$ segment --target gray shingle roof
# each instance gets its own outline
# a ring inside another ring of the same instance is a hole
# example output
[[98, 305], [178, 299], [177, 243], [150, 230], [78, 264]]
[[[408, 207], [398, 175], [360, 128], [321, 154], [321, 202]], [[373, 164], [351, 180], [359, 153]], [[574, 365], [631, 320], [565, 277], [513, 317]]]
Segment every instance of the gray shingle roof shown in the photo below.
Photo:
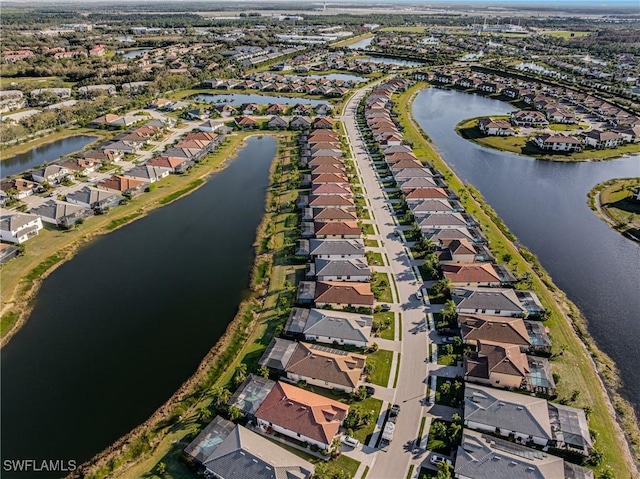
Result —
[[346, 240], [323, 240], [313, 239], [309, 241], [310, 251], [310, 255], [359, 255], [364, 256], [364, 243], [360, 239]]
[[525, 312], [513, 289], [499, 288], [456, 288], [452, 290], [452, 297], [454, 301], [459, 309], [467, 309], [517, 311]]
[[344, 277], [351, 276], [370, 276], [371, 272], [366, 262], [360, 259], [355, 258], [350, 260], [331, 260], [319, 259], [315, 260], [315, 272], [316, 276], [340, 276]]
[[313, 336], [333, 338], [349, 341], [368, 342], [370, 338], [372, 320], [372, 316], [338, 311], [333, 311], [317, 309], [293, 308], [285, 328], [288, 332], [308, 335]]

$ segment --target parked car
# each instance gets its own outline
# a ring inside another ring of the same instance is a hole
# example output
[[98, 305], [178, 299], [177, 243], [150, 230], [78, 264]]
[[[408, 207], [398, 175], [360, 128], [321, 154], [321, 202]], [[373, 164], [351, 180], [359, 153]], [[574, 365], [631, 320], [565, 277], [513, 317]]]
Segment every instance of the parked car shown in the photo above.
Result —
[[341, 442], [346, 445], [355, 448], [359, 446], [360, 444], [358, 440], [350, 436], [342, 436], [341, 438]]
[[454, 338], [450, 336], [449, 336], [442, 338], [443, 343], [448, 344], [453, 344], [454, 342]]
[[433, 454], [430, 459], [431, 464], [436, 465], [440, 464], [441, 463], [446, 463], [451, 466], [451, 461], [448, 459], [442, 456], [435, 454]]
[[441, 336], [454, 336], [458, 334], [457, 331], [451, 328], [443, 328], [437, 330], [437, 334]]
[[390, 417], [393, 417], [399, 415], [400, 411], [400, 407], [398, 404], [394, 404], [391, 408], [390, 413]]
[[419, 291], [416, 291], [415, 295], [417, 299], [421, 300], [423, 298], [423, 294], [422, 294], [421, 290], [417, 290]]
[[364, 386], [366, 393], [367, 396], [373, 396], [375, 393], [375, 388], [374, 388], [371, 386]]
[[380, 307], [381, 311], [390, 311], [390, 306], [387, 304], [382, 304]]

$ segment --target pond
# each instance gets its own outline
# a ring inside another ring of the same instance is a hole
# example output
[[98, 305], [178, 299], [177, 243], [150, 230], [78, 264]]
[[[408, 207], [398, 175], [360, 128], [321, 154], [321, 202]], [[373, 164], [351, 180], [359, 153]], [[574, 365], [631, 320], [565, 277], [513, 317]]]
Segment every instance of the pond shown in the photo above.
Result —
[[[52, 459], [85, 461], [143, 422], [193, 374], [202, 359], [221, 337], [246, 294], [253, 262], [255, 233], [264, 213], [269, 168], [276, 152], [275, 139], [266, 136], [251, 139], [225, 169], [211, 177], [205, 185], [182, 199], [153, 211], [146, 217], [91, 242], [72, 259], [55, 270], [44, 282], [27, 323], [0, 352], [2, 361], [2, 459]], [[4, 472], [2, 478], [30, 476]]]
[[194, 101], [210, 103], [225, 103], [233, 105], [240, 105], [245, 103], [268, 104], [274, 103], [291, 105], [300, 104], [316, 105], [329, 103], [325, 100], [320, 100], [297, 97], [292, 97], [277, 95], [262, 95], [257, 93], [253, 94], [199, 94], [191, 98]]
[[597, 184], [612, 178], [640, 176], [640, 155], [603, 162], [564, 163], [543, 161], [485, 148], [461, 138], [454, 130], [456, 123], [471, 117], [507, 114], [514, 109], [508, 104], [478, 95], [440, 89], [427, 89], [418, 94], [413, 105], [414, 118], [435, 144], [440, 154], [461, 179], [474, 185], [522, 243], [535, 253], [554, 281], [580, 309], [588, 320], [588, 329], [600, 348], [614, 360], [619, 368], [626, 395], [640, 413], [640, 371], [637, 367], [637, 360], [640, 356], [640, 295], [638, 290], [637, 271], [640, 264], [640, 247], [613, 230], [590, 210], [587, 204], [587, 193]]
[[383, 56], [371, 55], [356, 59], [356, 61], [361, 62], [371, 62], [375, 63], [386, 64], [409, 67], [415, 67], [419, 66], [424, 65], [424, 62], [403, 59]]
[[360, 49], [365, 49], [370, 46], [374, 38], [375, 37], [370, 37], [355, 42], [345, 46], [347, 47], [347, 48], [355, 50]]
[[80, 150], [90, 143], [96, 140], [96, 136], [78, 135], [56, 140], [36, 147], [26, 152], [4, 159], [0, 163], [0, 177], [5, 178], [9, 176], [23, 173], [35, 167], [58, 159], [62, 156], [67, 155]]

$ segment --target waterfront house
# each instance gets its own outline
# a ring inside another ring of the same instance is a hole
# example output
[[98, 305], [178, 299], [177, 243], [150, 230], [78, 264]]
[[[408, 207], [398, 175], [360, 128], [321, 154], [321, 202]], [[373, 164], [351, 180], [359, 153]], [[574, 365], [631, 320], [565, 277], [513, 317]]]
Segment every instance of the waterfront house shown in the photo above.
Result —
[[274, 431], [286, 436], [314, 445], [326, 450], [328, 449], [347, 415], [350, 406], [279, 381], [271, 390], [256, 412], [255, 416], [259, 426], [267, 433]]
[[542, 134], [534, 136], [533, 143], [541, 149], [545, 151], [576, 152], [582, 151], [582, 141], [573, 136], [557, 134]]
[[566, 461], [559, 457], [546, 453], [541, 453], [523, 445], [513, 443], [496, 437], [465, 429], [462, 438], [462, 443], [458, 448], [454, 472], [457, 479], [485, 479], [534, 477], [538, 479], [594, 479], [593, 471]]
[[534, 292], [527, 291], [523, 291], [506, 288], [486, 288], [463, 287], [452, 289], [452, 298], [455, 303], [458, 314], [484, 314], [500, 316], [520, 316], [525, 317], [529, 314], [540, 314], [545, 311]]
[[101, 163], [100, 161], [92, 159], [82, 158], [66, 158], [56, 163], [59, 165], [67, 169], [72, 172], [80, 174], [85, 175], [92, 173], [98, 169]]
[[37, 235], [43, 227], [41, 218], [39, 216], [0, 209], [0, 240], [7, 242], [20, 244]]
[[36, 170], [31, 172], [31, 176], [32, 180], [38, 183], [43, 183], [47, 182], [53, 184], [60, 183], [63, 179], [72, 174], [72, 172], [67, 168], [56, 164], [52, 164]]
[[208, 477], [224, 478], [245, 477], [271, 479], [285, 478], [310, 479], [315, 469], [313, 465], [243, 426], [237, 425], [217, 415], [184, 450], [185, 454], [205, 470], [204, 475]]
[[355, 202], [350, 196], [344, 195], [305, 195], [301, 198], [306, 198], [305, 206], [321, 208], [334, 208], [355, 207]]
[[164, 156], [159, 156], [147, 161], [146, 165], [170, 169], [171, 172], [176, 173], [182, 173], [188, 169], [193, 163], [185, 158], [174, 157]]
[[309, 384], [324, 388], [338, 390], [349, 393], [356, 391], [359, 386], [361, 377], [363, 373], [366, 357], [360, 354], [352, 353], [302, 342], [292, 341], [280, 338], [273, 338], [271, 342], [260, 359], [258, 364], [284, 374], [292, 382], [304, 381]]
[[81, 189], [67, 194], [66, 197], [66, 201], [73, 204], [94, 210], [97, 213], [103, 213], [110, 208], [118, 205], [122, 198], [120, 195], [110, 191], [87, 187]]
[[357, 222], [332, 222], [326, 223], [318, 222], [314, 222], [314, 234], [317, 239], [356, 239], [361, 237], [361, 230]]
[[327, 306], [334, 309], [357, 308], [372, 308], [375, 301], [373, 293], [371, 291], [370, 283], [339, 281], [319, 281], [316, 283], [314, 299], [315, 306], [320, 308]]
[[140, 179], [118, 175], [114, 175], [97, 183], [97, 187], [122, 193], [126, 193], [134, 196], [142, 193], [148, 184]]
[[297, 116], [293, 117], [290, 123], [290, 127], [297, 130], [300, 129], [307, 129], [311, 127], [312, 123], [312, 121], [310, 117], [302, 116]]
[[535, 110], [519, 110], [511, 113], [511, 122], [513, 125], [527, 127], [542, 128], [546, 127], [550, 124], [547, 119], [543, 113]]
[[505, 120], [495, 120], [491, 118], [481, 118], [478, 123], [478, 127], [481, 133], [485, 135], [494, 136], [512, 136], [516, 133], [509, 122]]
[[311, 190], [311, 194], [315, 196], [322, 195], [340, 195], [349, 197], [353, 195], [348, 184], [328, 183], [321, 183], [319, 184], [313, 184]]
[[122, 158], [124, 152], [120, 151], [110, 151], [98, 149], [94, 149], [84, 152], [82, 155], [84, 159], [98, 161], [102, 163], [110, 163], [118, 161]]
[[307, 221], [310, 220], [326, 222], [357, 221], [357, 214], [355, 208], [305, 208], [303, 220]]
[[111, 152], [122, 155], [125, 154], [132, 154], [137, 152], [140, 148], [141, 144], [137, 142], [121, 141], [113, 141], [101, 146], [102, 150], [107, 152]]
[[235, 119], [235, 123], [238, 128], [243, 129], [254, 129], [259, 127], [259, 125], [257, 121], [253, 118], [248, 116], [240, 116]]
[[146, 164], [137, 166], [123, 173], [123, 176], [138, 179], [150, 184], [167, 177], [171, 173], [172, 169], [168, 168]]
[[488, 385], [498, 388], [516, 389], [525, 388], [530, 371], [526, 355], [521, 351], [519, 346], [499, 343], [477, 341], [477, 351], [470, 352], [464, 359], [464, 377], [465, 381]]
[[271, 129], [286, 129], [288, 126], [288, 120], [285, 118], [281, 116], [272, 116], [268, 121], [268, 127]]
[[40, 216], [43, 221], [67, 228], [73, 226], [80, 220], [90, 216], [94, 213], [89, 209], [68, 203], [55, 200], [50, 200], [40, 206], [29, 210], [32, 214]]
[[250, 420], [255, 420], [255, 413], [271, 390], [276, 385], [275, 381], [253, 374], [248, 374], [246, 379], [243, 382], [236, 390], [227, 403], [227, 405], [238, 409]]
[[612, 131], [590, 130], [582, 134], [585, 144], [589, 146], [597, 149], [614, 148], [624, 143], [623, 137], [620, 133]]
[[312, 239], [308, 240], [309, 250], [309, 256], [313, 259], [325, 259], [332, 260], [365, 258], [364, 243], [359, 239]]
[[450, 280], [453, 286], [468, 286], [475, 287], [480, 286], [495, 287], [503, 285], [505, 281], [516, 280], [512, 276], [505, 278], [505, 270], [499, 270], [497, 266], [490, 263], [454, 263], [440, 265], [445, 279]]
[[289, 334], [301, 337], [307, 340], [330, 344], [350, 345], [358, 347], [367, 347], [371, 341], [371, 329], [373, 317], [369, 315], [311, 308], [292, 308], [284, 330]]
[[523, 351], [529, 350], [531, 343], [528, 332], [523, 319], [519, 317], [513, 317], [495, 316], [476, 314], [458, 314], [458, 324], [460, 328], [463, 342], [472, 346], [477, 346], [478, 341], [516, 345]]
[[248, 103], [240, 105], [240, 110], [242, 111], [243, 115], [254, 115], [258, 114], [260, 110], [260, 106], [258, 104], [252, 103]]
[[622, 137], [625, 142], [630, 143], [636, 143], [640, 142], [640, 125], [629, 127], [619, 129], [618, 132]]
[[214, 107], [216, 111], [220, 114], [220, 116], [224, 118], [233, 116], [236, 112], [236, 108], [231, 105], [227, 104], [223, 104], [221, 105], [217, 105]]
[[370, 280], [371, 275], [371, 271], [366, 262], [361, 259], [354, 259], [344, 260], [346, 259], [334, 260], [316, 259], [314, 263], [310, 264], [307, 276], [314, 277], [319, 281], [347, 281], [366, 282]]

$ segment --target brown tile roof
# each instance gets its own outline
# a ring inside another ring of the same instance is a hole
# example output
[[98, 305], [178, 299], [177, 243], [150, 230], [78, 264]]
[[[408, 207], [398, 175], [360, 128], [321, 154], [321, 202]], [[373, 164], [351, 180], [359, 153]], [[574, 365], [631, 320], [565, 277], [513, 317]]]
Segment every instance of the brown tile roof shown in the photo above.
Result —
[[309, 142], [314, 141], [339, 141], [339, 137], [336, 131], [329, 130], [314, 130], [308, 135], [307, 140]]
[[319, 222], [314, 222], [314, 229], [316, 235], [361, 235], [361, 230], [356, 221], [346, 221], [344, 222], [331, 222], [327, 223]]
[[330, 444], [337, 433], [341, 423], [347, 415], [349, 407], [344, 404], [307, 391], [297, 387], [278, 381], [255, 413], [255, 417], [318, 441], [324, 444]]
[[321, 174], [315, 175], [315, 173], [312, 177], [312, 184], [330, 183], [337, 184], [349, 184], [349, 182], [345, 175], [331, 174]]
[[315, 303], [327, 303], [361, 305], [373, 306], [374, 302], [374, 297], [369, 283], [349, 282], [340, 282], [320, 281], [316, 283], [316, 295], [314, 299]]
[[508, 317], [473, 314], [459, 314], [458, 321], [461, 326], [462, 336], [464, 340], [474, 342], [476, 341], [498, 343], [523, 346], [530, 346], [531, 344], [527, 330], [523, 319], [516, 317]]
[[160, 156], [149, 160], [146, 164], [153, 166], [166, 167], [174, 169], [175, 168], [187, 160], [184, 158], [170, 157], [164, 156]]
[[343, 175], [345, 174], [345, 167], [341, 164], [321, 164], [313, 166], [311, 170], [312, 174], [318, 174], [329, 173]]
[[205, 132], [191, 132], [184, 137], [184, 140], [202, 140], [210, 142], [210, 141], [215, 140], [218, 136], [219, 135], [215, 133]]
[[353, 388], [357, 387], [365, 365], [366, 357], [360, 354], [352, 353], [316, 345], [300, 342], [297, 346], [287, 365], [285, 371], [314, 379], [325, 381], [342, 386]]
[[335, 194], [340, 195], [344, 195], [351, 196], [352, 192], [347, 184], [327, 183], [321, 183], [312, 186], [312, 194], [317, 195]]
[[500, 282], [500, 278], [492, 264], [488, 263], [471, 263], [469, 264], [448, 264], [442, 265], [442, 270], [445, 277], [453, 283], [489, 283]]
[[322, 208], [316, 213], [314, 210], [314, 220], [357, 220], [357, 216], [355, 208]]
[[449, 198], [445, 190], [441, 188], [421, 188], [419, 189], [415, 189], [411, 191], [406, 194], [407, 199], [414, 199], [443, 198]]
[[115, 175], [98, 183], [97, 187], [125, 192], [136, 188], [146, 184], [144, 181], [122, 176]]
[[333, 207], [352, 206], [355, 204], [353, 199], [349, 197], [342, 195], [310, 195], [309, 198], [308, 206], [313, 207]]
[[341, 157], [321, 156], [319, 157], [315, 157], [308, 162], [308, 166], [312, 167], [322, 165], [344, 165], [344, 161]]
[[529, 371], [528, 361], [526, 355], [520, 351], [519, 345], [512, 345], [478, 341], [478, 351], [471, 353], [465, 360], [465, 371], [467, 375], [480, 378], [488, 379], [492, 373], [496, 373], [517, 376], [524, 378], [528, 375]]
[[406, 160], [401, 160], [391, 165], [391, 169], [394, 170], [408, 169], [413, 168], [413, 169], [424, 168], [423, 164], [417, 160], [405, 159]]

